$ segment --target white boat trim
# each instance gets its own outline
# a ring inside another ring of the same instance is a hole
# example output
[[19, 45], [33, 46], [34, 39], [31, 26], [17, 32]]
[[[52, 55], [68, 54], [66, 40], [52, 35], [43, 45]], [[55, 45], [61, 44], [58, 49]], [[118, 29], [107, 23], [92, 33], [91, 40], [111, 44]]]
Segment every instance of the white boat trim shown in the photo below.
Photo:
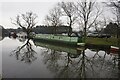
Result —
[[111, 46], [112, 47], [110, 48], [119, 49], [119, 47]]
[[85, 46], [85, 43], [77, 43], [78, 47], [80, 45], [81, 46]]

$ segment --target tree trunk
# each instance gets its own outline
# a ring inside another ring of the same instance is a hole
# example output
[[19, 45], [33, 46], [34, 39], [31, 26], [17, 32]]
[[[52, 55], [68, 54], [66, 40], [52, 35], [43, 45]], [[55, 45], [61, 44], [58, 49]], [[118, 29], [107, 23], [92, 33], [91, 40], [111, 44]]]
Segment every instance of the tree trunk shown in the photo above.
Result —
[[68, 36], [71, 36], [72, 32], [72, 26], [71, 28], [72, 24], [72, 20], [70, 15], [69, 17], [70, 21], [69, 27]]
[[27, 33], [27, 37], [29, 40], [30, 36], [30, 32], [26, 32]]
[[56, 27], [58, 26], [55, 26], [54, 30], [54, 34], [58, 33], [57, 32], [57, 28]]
[[85, 21], [85, 23], [84, 27], [85, 25], [84, 30], [84, 42], [86, 42], [87, 32], [87, 21]]
[[116, 36], [118, 40], [119, 36], [119, 25], [118, 23], [117, 30], [117, 36]]
[[71, 36], [72, 32], [72, 28], [69, 26], [68, 36]]

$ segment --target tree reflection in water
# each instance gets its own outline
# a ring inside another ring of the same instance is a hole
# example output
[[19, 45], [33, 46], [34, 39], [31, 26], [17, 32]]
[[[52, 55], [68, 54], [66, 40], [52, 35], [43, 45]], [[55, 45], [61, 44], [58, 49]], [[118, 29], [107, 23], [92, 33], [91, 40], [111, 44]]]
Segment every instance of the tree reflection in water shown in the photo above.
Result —
[[29, 39], [25, 42], [26, 43], [21, 46], [19, 46], [13, 51], [12, 52], [10, 56], [15, 56], [17, 60], [23, 61], [23, 62], [31, 64], [29, 63], [31, 63], [38, 58], [36, 57], [35, 56], [36, 52], [35, 51], [33, 48], [31, 42], [30, 44], [30, 39]]
[[[117, 44], [119, 48], [118, 55], [118, 60], [117, 58], [118, 62], [118, 75], [119, 75], [120, 75], [120, 41], [120, 35], [118, 35], [118, 39], [117, 42], [118, 40]], [[120, 78], [119, 76], [119, 80]]]
[[[120, 51], [119, 49], [119, 54], [118, 63], [118, 67], [119, 71], [118, 76], [119, 74], [120, 75], [120, 55]], [[119, 76], [119, 78], [120, 80], [120, 76]]]
[[[53, 77], [60, 78], [118, 78], [118, 74], [117, 76], [118, 71], [117, 66], [116, 64], [120, 64], [120, 63], [116, 63], [118, 62], [118, 55], [113, 55], [109, 53], [111, 52], [107, 51], [104, 51], [100, 52], [100, 50], [93, 51], [95, 52], [93, 53], [86, 52], [87, 49], [82, 50], [78, 50], [78, 56], [76, 57], [71, 57], [71, 53], [61, 52], [50, 49], [48, 49], [44, 52], [43, 52], [42, 56], [44, 56], [43, 60], [49, 70], [55, 73], [55, 76]], [[90, 53], [93, 56], [89, 56]]]
[[60, 54], [61, 56], [60, 52], [54, 50], [48, 49], [47, 50], [42, 53], [42, 54], [44, 57], [44, 61], [42, 61], [46, 64], [48, 64], [48, 67], [46, 68], [48, 68], [53, 72], [54, 72], [58, 71], [60, 67], [59, 66], [58, 59], [60, 59]]

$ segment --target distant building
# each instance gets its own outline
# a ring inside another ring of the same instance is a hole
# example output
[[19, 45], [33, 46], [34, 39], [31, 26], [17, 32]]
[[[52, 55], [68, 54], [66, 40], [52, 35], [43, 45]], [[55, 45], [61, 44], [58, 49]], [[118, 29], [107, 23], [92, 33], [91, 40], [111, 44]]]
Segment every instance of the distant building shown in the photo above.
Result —
[[12, 37], [14, 38], [18, 37], [17, 36], [15, 32], [10, 32], [9, 37], [13, 36]]
[[17, 36], [20, 38], [27, 38], [27, 34], [26, 33], [21, 31], [22, 32], [17, 33]]

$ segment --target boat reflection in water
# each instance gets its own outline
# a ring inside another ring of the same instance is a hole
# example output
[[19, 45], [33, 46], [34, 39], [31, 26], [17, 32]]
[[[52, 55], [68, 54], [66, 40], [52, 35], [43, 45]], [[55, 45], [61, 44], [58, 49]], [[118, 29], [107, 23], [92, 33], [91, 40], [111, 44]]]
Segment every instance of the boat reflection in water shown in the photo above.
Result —
[[35, 42], [36, 47], [37, 46], [41, 46], [46, 48], [46, 50], [42, 53], [43, 59], [44, 64], [46, 64], [48, 69], [52, 72], [56, 74], [55, 75], [54, 77], [59, 78], [118, 78], [118, 62], [118, 54], [114, 54], [113, 50], [111, 54], [111, 51], [110, 46], [92, 46], [86, 45], [85, 47], [81, 47], [77, 48], [54, 45], [46, 44], [38, 42]]

